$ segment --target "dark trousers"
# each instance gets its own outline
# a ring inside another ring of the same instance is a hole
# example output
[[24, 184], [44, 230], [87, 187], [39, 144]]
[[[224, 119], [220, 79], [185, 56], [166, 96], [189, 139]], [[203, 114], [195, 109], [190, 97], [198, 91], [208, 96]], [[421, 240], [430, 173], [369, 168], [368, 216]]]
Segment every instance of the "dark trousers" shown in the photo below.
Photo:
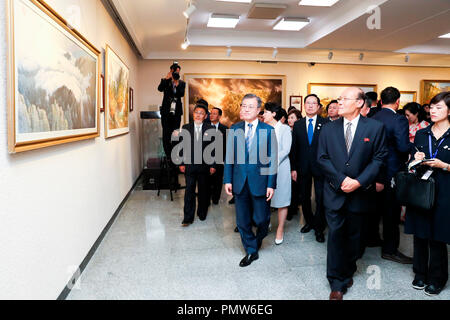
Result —
[[196, 205], [196, 194], [195, 196], [196, 184], [198, 187], [198, 205], [197, 214], [200, 219], [203, 220], [207, 217], [208, 203], [209, 198], [207, 186], [208, 178], [208, 173], [203, 170], [200, 170], [193, 165], [194, 168], [187, 169], [190, 166], [186, 166], [186, 186], [184, 200], [184, 218], [183, 222], [193, 222], [194, 220]]
[[311, 205], [312, 181], [313, 177], [310, 173], [305, 175], [301, 175], [297, 178], [299, 178], [301, 202], [303, 214], [305, 219], [306, 223], [310, 225], [315, 229], [316, 233], [323, 232], [326, 226], [326, 222], [324, 210], [323, 199], [323, 194], [324, 182], [322, 177], [314, 177], [314, 184], [316, 207], [316, 212], [313, 216]]
[[363, 226], [363, 221], [364, 213], [356, 213], [350, 212], [344, 207], [337, 211], [326, 209], [326, 217], [328, 224], [327, 264], [327, 277], [332, 291], [338, 291], [345, 292], [349, 283], [357, 269], [356, 262], [360, 255], [361, 251], [361, 234]]
[[221, 195], [223, 183], [224, 167], [224, 165], [217, 165], [215, 174], [209, 176], [209, 181], [208, 185], [210, 193], [210, 200], [212, 200], [216, 204], [219, 200]]
[[[252, 254], [258, 252], [259, 248], [261, 245], [262, 241], [267, 234], [270, 221], [270, 208], [265, 196], [257, 197], [251, 194], [247, 180], [241, 192], [241, 193], [235, 195], [236, 219], [238, 229], [240, 233], [242, 242], [245, 250], [247, 254]], [[252, 227], [252, 219], [256, 225], [257, 229], [256, 236], [253, 232]]]
[[296, 214], [297, 214], [299, 205], [300, 205], [300, 188], [299, 183], [293, 180], [291, 180], [291, 203], [289, 207], [288, 208], [288, 215], [292, 216]]
[[384, 200], [382, 192], [378, 193], [378, 191], [374, 196], [376, 200], [376, 203], [373, 209], [368, 212], [367, 223], [367, 238], [366, 236], [367, 243], [374, 243], [380, 239], [379, 226], [381, 218], [381, 213], [384, 209], [383, 206], [384, 206], [383, 202]]
[[414, 245], [413, 268], [416, 280], [421, 280], [428, 284], [432, 284], [438, 287], [445, 286], [448, 279], [448, 252], [446, 243], [432, 240], [418, 238], [417, 236], [414, 236]]
[[174, 130], [179, 129], [181, 121], [181, 116], [176, 116], [173, 114], [169, 114], [167, 115], [161, 116], [162, 134], [162, 138], [164, 151], [168, 159], [171, 159], [172, 144], [171, 140], [171, 136]]
[[388, 254], [393, 254], [397, 252], [399, 246], [400, 238], [400, 230], [399, 228], [401, 212], [401, 206], [397, 202], [395, 198], [395, 191], [390, 186], [386, 186], [384, 190], [380, 194], [381, 214], [383, 221], [383, 241], [382, 252]]

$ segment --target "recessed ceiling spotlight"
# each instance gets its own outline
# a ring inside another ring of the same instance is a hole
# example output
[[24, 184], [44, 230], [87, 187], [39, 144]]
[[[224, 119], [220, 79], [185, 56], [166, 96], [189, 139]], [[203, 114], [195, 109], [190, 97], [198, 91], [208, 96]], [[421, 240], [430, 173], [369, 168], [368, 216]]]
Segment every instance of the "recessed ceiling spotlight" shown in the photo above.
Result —
[[230, 15], [212, 14], [209, 19], [207, 26], [207, 27], [226, 28], [235, 28], [236, 26], [239, 21], [239, 16]]
[[337, 2], [340, 0], [301, 0], [299, 3], [299, 5], [308, 6], [332, 6]]
[[188, 39], [186, 37], [184, 41], [181, 45], [181, 47], [184, 51], [185, 50], [189, 47], [190, 43]]
[[333, 52], [331, 50], [328, 55], [328, 60], [332, 60], [333, 56]]
[[292, 31], [298, 31], [300, 30], [310, 23], [309, 19], [303, 18], [284, 18], [278, 22], [274, 27], [273, 29], [275, 30]]
[[188, 7], [183, 13], [183, 14], [187, 20], [188, 19], [189, 19], [192, 14], [196, 9], [196, 8], [192, 3], [191, 1]]
[[278, 53], [277, 47], [274, 47], [273, 54], [272, 52], [272, 57], [275, 59]]
[[410, 59], [408, 52], [405, 56], [405, 62], [408, 63], [409, 61], [409, 57]]
[[232, 50], [230, 46], [228, 46], [227, 49], [226, 53], [227, 57], [230, 57], [232, 52]]
[[361, 62], [364, 58], [364, 53], [360, 53], [359, 55], [359, 59]]
[[439, 36], [439, 38], [450, 38], [450, 33], [446, 34]]

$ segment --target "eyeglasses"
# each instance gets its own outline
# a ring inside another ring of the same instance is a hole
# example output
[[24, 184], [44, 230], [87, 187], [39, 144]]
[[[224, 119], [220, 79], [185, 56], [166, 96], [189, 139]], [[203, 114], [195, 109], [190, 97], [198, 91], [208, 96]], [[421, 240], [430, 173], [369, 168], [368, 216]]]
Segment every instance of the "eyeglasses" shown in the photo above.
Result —
[[311, 103], [307, 102], [309, 103], [305, 103], [305, 105], [314, 106], [318, 105], [318, 103]]
[[201, 111], [197, 111], [193, 113], [195, 114], [204, 116], [205, 114], [205, 113]]
[[350, 98], [343, 97], [345, 98], [340, 97], [338, 98], [337, 99], [338, 102], [342, 101], [346, 102], [344, 101], [355, 100], [362, 100], [358, 98], [354, 99]]

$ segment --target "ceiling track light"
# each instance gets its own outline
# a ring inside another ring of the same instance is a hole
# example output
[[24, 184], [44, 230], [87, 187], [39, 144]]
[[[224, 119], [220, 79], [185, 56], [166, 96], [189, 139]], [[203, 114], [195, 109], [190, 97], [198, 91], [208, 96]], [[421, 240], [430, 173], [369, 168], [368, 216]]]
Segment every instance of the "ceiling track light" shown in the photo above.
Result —
[[232, 50], [230, 46], [228, 46], [227, 49], [226, 53], [227, 57], [230, 57], [232, 52]]
[[408, 52], [405, 56], [405, 63], [408, 63], [409, 61], [409, 57], [410, 59]]
[[364, 58], [364, 53], [360, 53], [359, 55], [359, 59], [361, 62]]
[[181, 47], [184, 51], [185, 50], [189, 47], [190, 43], [187, 37], [186, 37], [184, 41], [181, 45]]
[[188, 6], [186, 10], [183, 13], [183, 15], [187, 18], [185, 19], [189, 19], [192, 14], [196, 9], [196, 6], [192, 4], [192, 1], [190, 1]]
[[333, 56], [334, 55], [332, 51], [330, 51], [328, 55], [328, 60], [332, 60]]
[[273, 54], [272, 52], [272, 57], [275, 59], [278, 53], [277, 47], [274, 47]]

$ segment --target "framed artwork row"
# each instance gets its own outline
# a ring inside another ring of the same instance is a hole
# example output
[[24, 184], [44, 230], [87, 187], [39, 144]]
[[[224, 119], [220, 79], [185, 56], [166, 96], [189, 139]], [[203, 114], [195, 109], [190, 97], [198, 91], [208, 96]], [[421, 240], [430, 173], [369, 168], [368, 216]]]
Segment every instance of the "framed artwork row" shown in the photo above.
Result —
[[100, 90], [99, 86], [101, 53], [79, 33], [68, 26], [64, 20], [44, 2], [39, 0], [7, 0], [8, 31], [7, 74], [8, 127], [8, 149], [10, 154], [75, 141], [99, 137], [99, 112]]

